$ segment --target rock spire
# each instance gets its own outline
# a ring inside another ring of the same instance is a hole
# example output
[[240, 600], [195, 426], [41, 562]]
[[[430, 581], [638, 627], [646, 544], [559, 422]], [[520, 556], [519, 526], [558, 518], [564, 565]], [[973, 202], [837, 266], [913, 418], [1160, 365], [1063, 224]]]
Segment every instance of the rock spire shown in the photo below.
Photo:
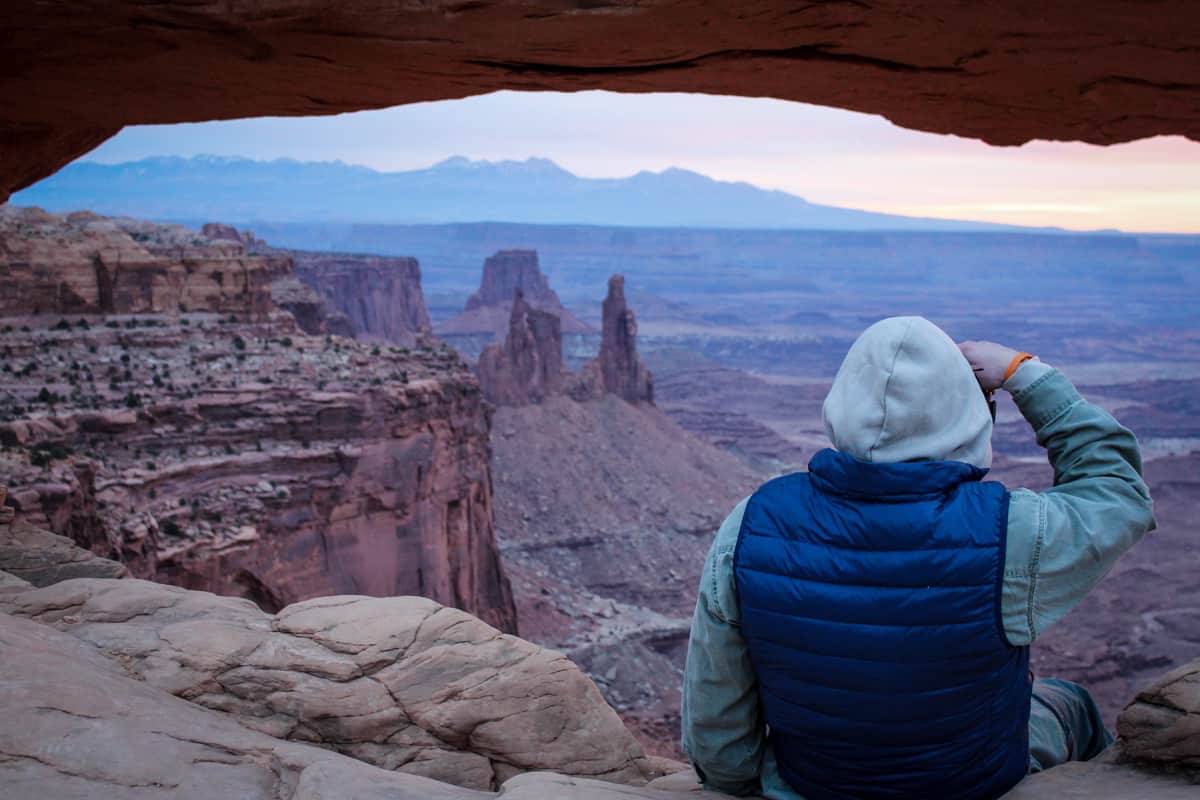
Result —
[[549, 396], [561, 393], [563, 386], [563, 362], [560, 318], [555, 314], [533, 308], [525, 301], [522, 289], [516, 288], [514, 293], [507, 337], [502, 345], [492, 344], [485, 348], [479, 359], [479, 378], [485, 397], [495, 404], [517, 406], [540, 402]]

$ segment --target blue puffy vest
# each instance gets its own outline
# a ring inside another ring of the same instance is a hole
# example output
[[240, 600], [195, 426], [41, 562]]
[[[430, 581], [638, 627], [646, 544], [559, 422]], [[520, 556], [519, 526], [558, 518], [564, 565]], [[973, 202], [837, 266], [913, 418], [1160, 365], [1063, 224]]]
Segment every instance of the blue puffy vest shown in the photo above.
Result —
[[764, 483], [746, 505], [734, 559], [741, 623], [781, 776], [807, 800], [899, 798], [986, 800], [1002, 795], [1027, 773], [1031, 687], [1028, 648], [1009, 645], [1003, 631], [1000, 608], [1009, 494], [1001, 483], [980, 481], [986, 471], [958, 461], [870, 464], [830, 449], [813, 457], [808, 470]]

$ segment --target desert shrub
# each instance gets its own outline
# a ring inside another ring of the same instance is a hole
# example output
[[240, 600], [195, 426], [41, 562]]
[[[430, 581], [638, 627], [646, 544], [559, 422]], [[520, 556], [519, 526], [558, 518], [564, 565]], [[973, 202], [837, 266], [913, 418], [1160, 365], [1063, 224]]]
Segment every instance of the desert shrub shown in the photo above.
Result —
[[53, 327], [52, 325], [52, 330], [59, 330], [70, 331], [72, 328], [71, 323], [65, 319], [60, 319]]
[[130, 390], [127, 394], [124, 400], [126, 407], [131, 408], [139, 408], [143, 405], [142, 400], [134, 391]]
[[30, 448], [30, 462], [33, 466], [43, 468], [48, 466], [54, 461], [66, 459], [72, 454], [72, 450], [60, 444], [39, 443]]
[[244, 351], [246, 347], [246, 343], [244, 339], [239, 335], [235, 335], [233, 339], [233, 344], [236, 349], [240, 351]]
[[[160, 530], [167, 536], [175, 538], [179, 538], [183, 536], [184, 532], [180, 525], [173, 520], [167, 520], [160, 525]], [[184, 503], [181, 499], [181, 505]]]

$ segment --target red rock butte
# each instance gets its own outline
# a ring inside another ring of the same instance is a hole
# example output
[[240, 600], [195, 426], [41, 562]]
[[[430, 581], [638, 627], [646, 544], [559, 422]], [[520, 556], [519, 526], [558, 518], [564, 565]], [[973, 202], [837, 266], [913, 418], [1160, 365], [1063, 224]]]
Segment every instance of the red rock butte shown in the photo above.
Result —
[[557, 2], [462, 0], [399, 4], [377, 0], [292, 0], [173, 4], [86, 1], [67, 4], [5, 3], [0, 9], [0, 61], [0, 199], [50, 173], [131, 124], [169, 123], [270, 115], [320, 115], [480, 94], [497, 90], [688, 92], [774, 97], [880, 114], [901, 126], [1013, 145], [1037, 138], [1109, 144], [1160, 134], [1180, 134], [1200, 141], [1200, 6], [1188, 0], [1099, 0], [1085, 5], [1017, 0], [994, 4], [950, 0], [802, 3], [761, 0], [731, 3], [714, 0], [597, 0]]

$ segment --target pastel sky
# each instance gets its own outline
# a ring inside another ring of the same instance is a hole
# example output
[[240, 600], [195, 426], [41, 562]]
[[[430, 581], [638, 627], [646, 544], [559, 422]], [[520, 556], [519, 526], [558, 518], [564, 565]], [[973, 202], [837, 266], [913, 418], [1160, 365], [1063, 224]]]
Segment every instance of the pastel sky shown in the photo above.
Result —
[[972, 140], [905, 130], [877, 116], [769, 99], [677, 94], [626, 95], [598, 91], [572, 94], [501, 92], [462, 100], [418, 104], [330, 117], [272, 118], [129, 128], [84, 158], [111, 163], [158, 155], [238, 155], [257, 159], [340, 160], [381, 170], [418, 169], [452, 155], [491, 160], [543, 156], [584, 177], [615, 177], [678, 166], [724, 180], [738, 180], [795, 193], [813, 202], [901, 214], [1086, 229], [1115, 228], [1126, 230], [1200, 233], [1200, 144], [1180, 137], [1158, 137], [1110, 147], [1036, 141], [1018, 148], [997, 148]]

